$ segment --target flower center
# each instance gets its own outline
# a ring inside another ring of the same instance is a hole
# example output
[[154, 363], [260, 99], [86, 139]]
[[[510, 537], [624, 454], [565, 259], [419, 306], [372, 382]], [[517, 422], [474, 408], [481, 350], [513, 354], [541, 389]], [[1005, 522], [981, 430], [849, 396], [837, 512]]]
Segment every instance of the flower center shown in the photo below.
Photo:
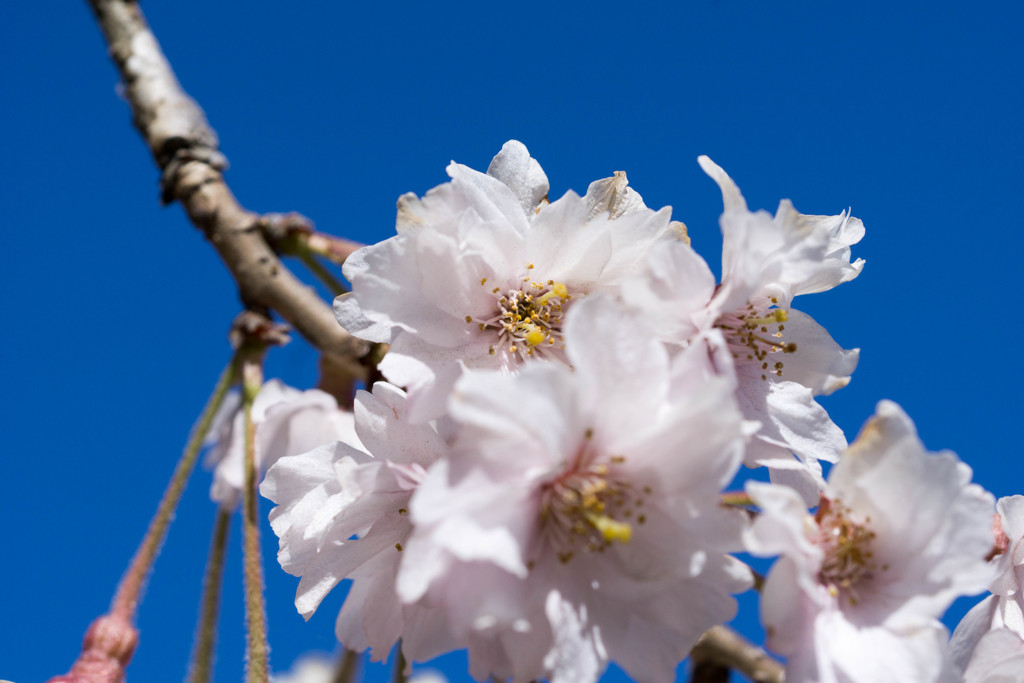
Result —
[[[627, 481], [615, 475], [607, 464], [593, 464], [584, 469], [574, 468], [542, 488], [541, 514], [542, 527], [562, 563], [567, 563], [579, 552], [600, 553], [616, 542], [625, 543], [631, 540], [635, 524], [644, 525], [647, 516], [643, 513], [644, 495], [650, 493], [650, 487], [644, 487], [643, 494], [637, 493]], [[624, 456], [613, 456], [610, 463], [617, 465], [625, 462]]]
[[887, 565], [877, 566], [871, 546], [876, 535], [869, 527], [870, 517], [861, 522], [853, 517], [849, 508], [836, 501], [822, 497], [815, 519], [819, 529], [816, 543], [824, 550], [824, 558], [818, 576], [820, 582], [828, 588], [830, 594], [837, 597], [843, 594], [852, 606], [859, 602], [858, 585], [872, 578], [875, 571], [888, 569]]
[[723, 314], [716, 322], [716, 326], [724, 332], [733, 359], [753, 365], [760, 365], [761, 379], [766, 381], [771, 374], [781, 377], [783, 373], [784, 363], [780, 361], [773, 362], [768, 359], [769, 354], [794, 352], [798, 349], [795, 343], [783, 341], [784, 324], [788, 319], [788, 314], [785, 309], [774, 307], [779, 301], [774, 297], [762, 304], [749, 303], [743, 310]]
[[[468, 315], [464, 318], [468, 324], [476, 324], [481, 331], [494, 330], [497, 334], [497, 343], [490, 345], [489, 352], [493, 355], [499, 351], [524, 360], [528, 357], [561, 352], [566, 347], [562, 341], [562, 323], [565, 305], [574, 297], [565, 284], [551, 280], [540, 282], [527, 276], [521, 278], [520, 282], [507, 288], [495, 287], [490, 291], [495, 297], [497, 305], [492, 317], [484, 319]], [[489, 279], [483, 278], [479, 284], [486, 287]], [[526, 270], [533, 270], [533, 264], [526, 264]]]

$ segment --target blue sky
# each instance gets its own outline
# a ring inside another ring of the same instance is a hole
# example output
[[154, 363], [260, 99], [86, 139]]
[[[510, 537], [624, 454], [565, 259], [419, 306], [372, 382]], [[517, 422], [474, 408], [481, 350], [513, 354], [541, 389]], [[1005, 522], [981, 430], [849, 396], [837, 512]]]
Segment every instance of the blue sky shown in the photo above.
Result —
[[[1017, 198], [1022, 181], [1024, 89], [1019, 39], [1024, 7], [1017, 2], [763, 3], [717, 0], [682, 3], [249, 3], [181, 1], [145, 4], [145, 11], [183, 85], [204, 108], [232, 165], [226, 178], [244, 205], [255, 211], [301, 211], [326, 231], [370, 243], [393, 234], [395, 198], [438, 185], [451, 158], [483, 170], [507, 138], [523, 140], [548, 173], [554, 197], [622, 169], [650, 207], [672, 205], [702, 255], [718, 264], [720, 194], [695, 161], [707, 153], [736, 179], [752, 207], [773, 209], [786, 196], [804, 213], [836, 213], [850, 206], [867, 227], [867, 237], [854, 251], [868, 263], [859, 280], [800, 302], [844, 345], [863, 349], [852, 384], [823, 402], [851, 439], [880, 398], [895, 399], [912, 415], [928, 448], [954, 450], [975, 469], [975, 479], [998, 496], [1024, 492], [1019, 430], [1024, 367], [1018, 342], [1024, 329], [1016, 308], [1024, 240]], [[6, 134], [0, 169], [5, 241], [0, 278], [4, 321], [0, 510], [6, 544], [0, 563], [0, 677], [23, 683], [60, 673], [74, 660], [85, 627], [106, 605], [146, 526], [191, 425], [230, 353], [224, 335], [239, 305], [233, 284], [214, 252], [176, 206], [159, 208], [156, 171], [116, 91], [116, 74], [85, 2], [51, 10], [46, 3], [4, 3], [0, 13], [0, 78]], [[140, 611], [141, 644], [128, 675], [134, 680], [181, 680], [188, 659], [214, 508], [208, 502], [209, 474], [199, 470], [185, 495]], [[272, 666], [283, 671], [305, 649], [332, 650], [338, 593], [306, 624], [290, 604], [297, 581], [276, 568], [276, 539], [264, 528]], [[236, 525], [226, 582], [217, 673], [220, 680], [239, 680], [243, 658], [240, 558]], [[298, 341], [271, 354], [267, 373], [301, 387], [315, 381], [315, 356]], [[747, 596], [741, 629], [756, 633], [755, 601]], [[464, 661], [456, 654], [440, 664], [451, 674]], [[970, 604], [956, 605], [950, 623]]]

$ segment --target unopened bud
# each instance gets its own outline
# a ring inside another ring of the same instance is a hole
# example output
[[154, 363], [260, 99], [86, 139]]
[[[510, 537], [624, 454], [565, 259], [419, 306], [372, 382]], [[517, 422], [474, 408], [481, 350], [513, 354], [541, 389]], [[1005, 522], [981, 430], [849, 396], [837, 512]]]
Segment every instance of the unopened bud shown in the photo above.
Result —
[[125, 668], [131, 659], [138, 642], [138, 634], [127, 618], [111, 614], [98, 617], [90, 626], [83, 641], [82, 652], [67, 674], [52, 678], [46, 683], [123, 683], [125, 676]]

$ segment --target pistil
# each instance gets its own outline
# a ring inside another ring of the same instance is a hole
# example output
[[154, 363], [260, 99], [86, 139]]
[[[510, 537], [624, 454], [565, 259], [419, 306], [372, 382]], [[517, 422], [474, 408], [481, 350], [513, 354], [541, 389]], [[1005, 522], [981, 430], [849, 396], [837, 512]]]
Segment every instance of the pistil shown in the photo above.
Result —
[[646, 516], [643, 512], [644, 499], [642, 494], [634, 490], [630, 483], [613, 471], [613, 466], [624, 462], [624, 457], [616, 456], [611, 465], [599, 463], [584, 467], [579, 456], [571, 470], [545, 486], [542, 493], [541, 516], [542, 527], [562, 564], [571, 561], [578, 552], [601, 553], [616, 543], [628, 543], [632, 538], [636, 526], [646, 523]]
[[725, 335], [731, 354], [737, 361], [760, 365], [761, 379], [766, 381], [771, 373], [780, 378], [783, 374], [784, 363], [780, 361], [773, 362], [768, 359], [768, 355], [781, 352], [785, 354], [796, 352], [797, 348], [795, 343], [783, 341], [785, 326], [788, 316], [786, 309], [776, 307], [778, 300], [773, 297], [768, 305], [760, 305], [750, 302], [742, 310], [721, 315], [715, 326], [722, 330]]
[[[479, 318], [469, 315], [465, 317], [467, 324], [475, 324], [480, 331], [493, 330], [496, 334], [495, 343], [491, 345], [489, 350], [492, 355], [502, 352], [521, 361], [538, 354], [543, 356], [564, 350], [562, 339], [562, 322], [566, 304], [574, 297], [564, 283], [548, 280], [544, 282], [523, 276], [518, 283], [505, 289], [499, 286], [491, 289], [497, 305], [492, 315], [486, 318]], [[488, 286], [488, 278], [483, 278], [479, 284], [484, 287]], [[526, 264], [526, 270], [533, 270], [533, 264]]]
[[834, 597], [843, 596], [852, 606], [859, 602], [860, 587], [865, 582], [871, 580], [877, 571], [888, 569], [886, 565], [879, 566], [874, 560], [873, 543], [876, 535], [870, 528], [870, 517], [860, 521], [852, 515], [850, 509], [839, 502], [823, 497], [815, 517], [819, 531], [816, 541], [825, 553], [818, 578]]

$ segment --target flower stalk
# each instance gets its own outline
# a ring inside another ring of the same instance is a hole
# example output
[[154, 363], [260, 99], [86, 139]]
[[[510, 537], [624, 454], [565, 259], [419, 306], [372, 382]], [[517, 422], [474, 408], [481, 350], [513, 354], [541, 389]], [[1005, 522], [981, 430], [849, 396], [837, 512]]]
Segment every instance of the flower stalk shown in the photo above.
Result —
[[193, 470], [205, 436], [217, 411], [235, 378], [235, 363], [233, 359], [222, 373], [189, 439], [145, 536], [119, 585], [108, 614], [99, 617], [90, 625], [83, 643], [82, 652], [67, 675], [53, 678], [49, 683], [119, 683], [124, 680], [124, 673], [137, 645], [138, 635], [132, 624], [144, 584], [164, 539], [186, 484]]
[[301, 251], [296, 255], [308, 269], [326, 286], [333, 296], [337, 297], [347, 292], [347, 288], [330, 271], [317, 261], [316, 257], [308, 251]]
[[145, 537], [119, 587], [112, 604], [111, 613], [129, 617], [134, 615], [143, 585], [162, 543], [188, 480], [194, 468], [205, 436], [215, 415], [229, 388], [235, 382], [235, 369], [233, 361], [222, 373], [210, 398], [207, 403], [178, 463]]
[[337, 664], [333, 678], [331, 683], [352, 683], [359, 664], [359, 653], [344, 647]]
[[211, 680], [213, 653], [216, 637], [216, 629], [220, 603], [220, 598], [223, 576], [225, 554], [231, 517], [231, 513], [223, 507], [218, 507], [204, 582], [204, 590], [194, 653], [189, 679], [190, 683], [206, 683]]
[[262, 361], [266, 348], [265, 344], [248, 340], [239, 348], [238, 361], [241, 376], [245, 432], [245, 485], [243, 495], [243, 551], [246, 610], [248, 629], [248, 667], [247, 682], [252, 683], [266, 683], [269, 679], [268, 651], [259, 532], [258, 505], [256, 495], [255, 428], [252, 418], [252, 404], [263, 383]]

